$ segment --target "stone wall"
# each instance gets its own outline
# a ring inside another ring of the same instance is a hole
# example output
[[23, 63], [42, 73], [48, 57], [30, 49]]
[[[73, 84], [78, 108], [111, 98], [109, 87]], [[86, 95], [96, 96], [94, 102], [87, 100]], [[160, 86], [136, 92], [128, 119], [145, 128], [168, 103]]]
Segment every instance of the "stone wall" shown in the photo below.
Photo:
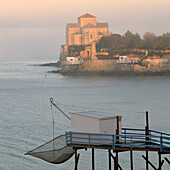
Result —
[[79, 66], [79, 71], [86, 71], [93, 72], [97, 71], [98, 72], [103, 71], [110, 72], [108, 71], [113, 71], [115, 69], [116, 63], [112, 60], [85, 60], [82, 65]]
[[163, 73], [164, 74], [165, 72], [165, 75], [169, 75], [170, 71], [170, 65], [166, 67], [154, 66], [144, 66], [137, 64], [119, 63], [117, 63], [113, 60], [84, 60], [84, 62], [82, 64], [78, 65], [74, 65], [66, 66], [62, 68], [61, 72], [65, 74], [76, 74], [80, 75], [84, 73], [89, 73], [88, 75], [90, 75], [90, 73], [97, 73], [96, 74], [100, 73], [112, 75], [158, 75]]

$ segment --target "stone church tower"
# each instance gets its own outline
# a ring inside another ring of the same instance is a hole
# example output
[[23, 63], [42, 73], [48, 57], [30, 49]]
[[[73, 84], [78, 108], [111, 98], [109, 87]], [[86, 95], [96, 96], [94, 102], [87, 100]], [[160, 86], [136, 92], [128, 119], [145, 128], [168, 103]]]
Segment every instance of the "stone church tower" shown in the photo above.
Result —
[[109, 34], [109, 30], [108, 23], [101, 23], [97, 22], [96, 17], [87, 13], [79, 17], [78, 18], [78, 22], [76, 23], [67, 23], [66, 30], [66, 44], [67, 46], [72, 45], [87, 45], [95, 41], [97, 41], [103, 36], [108, 36]]

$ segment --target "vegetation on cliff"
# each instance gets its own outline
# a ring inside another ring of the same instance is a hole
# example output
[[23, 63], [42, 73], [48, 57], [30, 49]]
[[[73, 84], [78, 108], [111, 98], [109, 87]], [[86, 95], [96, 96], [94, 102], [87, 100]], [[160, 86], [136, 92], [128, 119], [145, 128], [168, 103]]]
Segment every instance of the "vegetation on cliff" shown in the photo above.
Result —
[[[133, 33], [129, 31], [127, 31], [124, 35], [116, 34], [110, 34], [109, 36], [105, 36], [100, 39], [96, 44], [96, 48], [97, 52], [104, 51], [110, 52], [109, 53], [108, 59], [113, 56], [116, 55], [125, 55], [134, 54], [141, 55], [145, 55], [146, 51], [146, 49], [149, 53], [149, 56], [157, 55], [159, 56], [163, 56], [167, 54], [170, 54], [170, 33], [164, 33], [163, 35], [157, 36], [154, 33], [150, 32], [146, 32], [142, 38], [141, 37], [138, 33]], [[81, 45], [72, 45], [68, 47], [68, 50], [69, 56], [79, 56], [81, 51], [84, 50], [85, 46]]]
[[68, 45], [68, 50], [69, 56], [79, 56], [81, 51], [85, 49], [86, 48], [82, 45], [70, 45], [69, 47]]
[[123, 35], [117, 34], [112, 34], [108, 36], [104, 37], [102, 37], [96, 45], [97, 49], [97, 51], [102, 51], [100, 50], [108, 51], [111, 57], [112, 56], [117, 54], [122, 55], [127, 55], [132, 53], [137, 54], [144, 54], [146, 49], [147, 51], [148, 49], [150, 57], [151, 56], [154, 55], [158, 55], [162, 56], [169, 53], [170, 47], [170, 33], [164, 33], [164, 34], [160, 36], [156, 36], [154, 33], [150, 32], [146, 32], [142, 39], [138, 33], [133, 34], [132, 32], [128, 31]]

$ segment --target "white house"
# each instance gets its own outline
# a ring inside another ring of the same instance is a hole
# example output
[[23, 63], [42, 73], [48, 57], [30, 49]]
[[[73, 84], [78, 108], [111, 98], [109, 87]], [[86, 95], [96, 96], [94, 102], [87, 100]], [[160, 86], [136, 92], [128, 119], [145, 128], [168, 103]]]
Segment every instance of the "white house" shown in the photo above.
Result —
[[119, 61], [118, 59], [117, 63], [128, 63], [129, 61], [129, 57], [127, 56], [119, 56]]
[[75, 65], [76, 64], [81, 64], [82, 63], [82, 59], [78, 57], [66, 57], [66, 61], [65, 64]]

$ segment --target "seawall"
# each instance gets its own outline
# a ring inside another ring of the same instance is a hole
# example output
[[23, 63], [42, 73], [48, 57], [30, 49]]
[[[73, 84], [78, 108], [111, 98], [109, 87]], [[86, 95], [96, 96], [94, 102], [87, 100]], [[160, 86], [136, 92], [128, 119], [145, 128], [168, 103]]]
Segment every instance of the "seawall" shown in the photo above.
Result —
[[66, 65], [62, 66], [61, 73], [61, 74], [68, 75], [89, 75], [93, 74], [110, 75], [170, 75], [170, 64], [164, 65], [158, 65], [154, 66], [150, 65], [144, 65], [128, 63], [117, 63], [113, 60], [85, 60], [82, 64], [78, 65]]

